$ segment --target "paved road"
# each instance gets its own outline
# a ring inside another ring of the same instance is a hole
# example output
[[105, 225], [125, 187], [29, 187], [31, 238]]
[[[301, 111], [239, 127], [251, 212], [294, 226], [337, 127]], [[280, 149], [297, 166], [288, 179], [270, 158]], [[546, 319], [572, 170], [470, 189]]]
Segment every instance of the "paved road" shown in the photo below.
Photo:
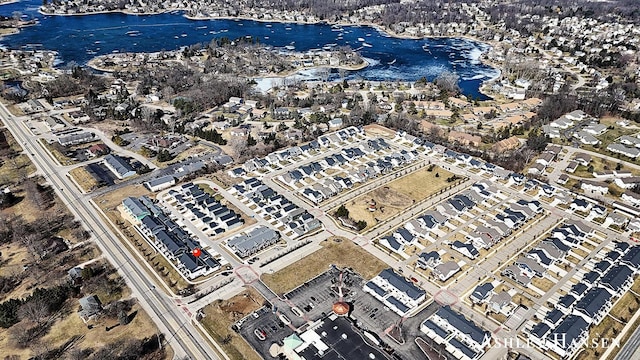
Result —
[[65, 204], [75, 203], [68, 209], [94, 234], [93, 238], [101, 249], [106, 257], [116, 268], [125, 280], [142, 307], [156, 324], [161, 332], [165, 334], [167, 341], [174, 351], [176, 357], [195, 359], [218, 359], [210, 345], [202, 338], [192, 323], [191, 318], [178, 307], [171, 298], [155, 290], [155, 284], [138, 264], [130, 260], [135, 257], [120, 242], [108, 226], [103, 223], [96, 210], [65, 176], [60, 174], [50, 161], [43, 148], [28, 134], [24, 125], [21, 121], [16, 121], [3, 104], [0, 104], [0, 116], [7, 127], [18, 142], [22, 144], [34, 165], [43, 173], [45, 177]]
[[637, 328], [630, 337], [622, 348], [618, 353], [614, 360], [631, 360], [640, 358], [640, 328]]

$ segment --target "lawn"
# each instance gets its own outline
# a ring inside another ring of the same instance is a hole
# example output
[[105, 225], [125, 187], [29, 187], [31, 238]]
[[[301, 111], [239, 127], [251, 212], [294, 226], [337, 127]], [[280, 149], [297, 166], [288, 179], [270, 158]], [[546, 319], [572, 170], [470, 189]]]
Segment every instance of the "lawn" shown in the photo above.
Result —
[[549, 279], [543, 278], [534, 277], [532, 280], [532, 285], [541, 290], [545, 292], [547, 292], [553, 287], [554, 283], [554, 282]]
[[637, 293], [640, 293], [640, 277], [637, 277], [634, 282], [631, 289], [632, 290]]
[[612, 126], [614, 127], [614, 129], [610, 129], [602, 135], [596, 137], [601, 141], [603, 146], [604, 146], [617, 141], [615, 140], [624, 135], [631, 135], [637, 132], [637, 130], [631, 129], [626, 129], [614, 123], [621, 119], [609, 118], [604, 118], [600, 120], [603, 125]]
[[369, 279], [375, 276], [382, 270], [388, 267], [386, 264], [349, 240], [337, 237], [334, 237], [324, 241], [320, 244], [323, 248], [308, 256], [272, 274], [263, 274], [261, 278], [267, 286], [276, 293], [281, 295], [295, 288], [309, 280], [328, 270], [330, 265], [333, 264], [339, 267], [349, 267], [359, 274], [365, 279]]
[[231, 329], [231, 325], [248, 314], [262, 307], [264, 300], [256, 290], [250, 288], [228, 300], [218, 300], [206, 306], [202, 309], [205, 315], [201, 322], [202, 325], [213, 338], [222, 348], [228, 357], [233, 360], [260, 360], [261, 358], [249, 344], [237, 333]]
[[[590, 330], [589, 336], [590, 346], [583, 348], [584, 350], [575, 358], [578, 360], [598, 359], [606, 350], [601, 347], [602, 343], [601, 340], [610, 340], [616, 337], [622, 329], [624, 325], [607, 315], [601, 322]], [[598, 346], [591, 346], [594, 341]]]
[[640, 299], [630, 292], [627, 292], [616, 302], [615, 306], [611, 309], [610, 314], [617, 319], [625, 322], [629, 321], [638, 309], [640, 303]]
[[368, 224], [367, 229], [373, 226], [379, 221], [383, 221], [395, 216], [408, 207], [425, 199], [450, 185], [452, 185], [445, 180], [453, 174], [439, 167], [435, 167], [431, 172], [426, 169], [419, 170], [389, 183], [385, 186], [380, 187], [358, 197], [345, 205], [349, 212], [351, 218], [356, 221], [364, 220]]
[[20, 154], [11, 158], [3, 158], [0, 162], [0, 186], [10, 185], [19, 182], [23, 178], [25, 178], [36, 170], [26, 154]]
[[99, 186], [99, 182], [87, 171], [85, 167], [79, 167], [69, 171], [69, 175], [74, 179], [83, 192], [89, 192], [95, 189]]
[[15, 140], [10, 132], [5, 129], [0, 129], [5, 140], [3, 144], [2, 155], [0, 161], [0, 186], [9, 185], [13, 184], [32, 173], [36, 169], [30, 161], [27, 155], [20, 153], [24, 150]]

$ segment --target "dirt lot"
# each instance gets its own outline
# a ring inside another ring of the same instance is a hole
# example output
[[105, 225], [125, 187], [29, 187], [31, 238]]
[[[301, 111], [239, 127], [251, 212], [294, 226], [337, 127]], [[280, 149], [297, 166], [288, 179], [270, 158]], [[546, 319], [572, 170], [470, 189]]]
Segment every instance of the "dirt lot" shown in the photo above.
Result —
[[94, 199], [94, 202], [99, 205], [103, 209], [113, 209], [119, 205], [120, 205], [123, 199], [130, 196], [134, 196], [138, 197], [151, 194], [147, 188], [142, 185], [131, 185], [118, 189], [117, 191], [111, 192], [101, 196]]
[[383, 126], [382, 126], [375, 124], [369, 124], [371, 125], [366, 125], [364, 128], [366, 134], [372, 136], [390, 137], [394, 137], [396, 132], [392, 130]]
[[279, 295], [283, 294], [297, 287], [307, 281], [326, 271], [332, 263], [339, 267], [349, 267], [366, 279], [370, 279], [376, 275], [382, 270], [388, 266], [365, 250], [355, 244], [350, 240], [337, 237], [333, 237], [321, 243], [323, 248], [308, 256], [272, 274], [263, 274], [261, 278], [269, 288]]
[[348, 210], [351, 218], [356, 221], [364, 220], [368, 224], [367, 229], [373, 226], [379, 221], [383, 221], [393, 217], [408, 207], [423, 200], [431, 195], [436, 193], [448, 185], [446, 179], [453, 174], [439, 167], [435, 167], [431, 172], [426, 169], [422, 169], [391, 182], [387, 185], [373, 190], [366, 194], [360, 196], [345, 205]]
[[260, 360], [261, 358], [249, 344], [237, 333], [231, 329], [231, 325], [248, 314], [262, 307], [264, 299], [256, 290], [250, 288], [228, 300], [218, 300], [204, 307], [203, 311], [205, 315], [201, 322], [204, 327], [214, 339], [224, 350], [231, 360]]

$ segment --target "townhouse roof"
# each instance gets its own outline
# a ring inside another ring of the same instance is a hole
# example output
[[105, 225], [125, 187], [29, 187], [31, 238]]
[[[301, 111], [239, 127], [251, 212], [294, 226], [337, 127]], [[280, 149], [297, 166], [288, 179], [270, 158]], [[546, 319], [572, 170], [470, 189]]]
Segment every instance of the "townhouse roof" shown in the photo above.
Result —
[[467, 319], [463, 315], [452, 310], [449, 305], [446, 305], [437, 310], [436, 315], [445, 320], [453, 327], [457, 329], [460, 332], [468, 336], [476, 342], [476, 343], [482, 344], [487, 336], [491, 336], [489, 332], [484, 330], [476, 325], [475, 323]]
[[132, 197], [128, 197], [123, 200], [123, 205], [135, 216], [139, 218], [141, 218], [145, 216], [150, 214], [149, 210], [136, 198]]
[[104, 157], [104, 161], [122, 177], [123, 177], [128, 173], [134, 171], [130, 164], [125, 160], [119, 156], [111, 154]]
[[[569, 315], [562, 321], [558, 327], [549, 333], [547, 339], [555, 343], [560, 347], [566, 350], [587, 331], [589, 325], [581, 316], [573, 315]], [[562, 341], [558, 341], [558, 339], [562, 339]]]
[[612, 296], [606, 289], [599, 287], [590, 289], [581, 300], [576, 303], [575, 308], [576, 309], [581, 311], [587, 315], [592, 318], [596, 316], [605, 306], [607, 302], [611, 301]]
[[378, 276], [384, 279], [398, 290], [405, 293], [409, 298], [416, 300], [425, 295], [426, 293], [425, 291], [392, 270], [393, 269], [388, 268], [383, 270]]
[[600, 280], [600, 284], [608, 286], [615, 291], [618, 291], [622, 289], [624, 284], [634, 275], [634, 271], [626, 265], [617, 265], [610, 269]]

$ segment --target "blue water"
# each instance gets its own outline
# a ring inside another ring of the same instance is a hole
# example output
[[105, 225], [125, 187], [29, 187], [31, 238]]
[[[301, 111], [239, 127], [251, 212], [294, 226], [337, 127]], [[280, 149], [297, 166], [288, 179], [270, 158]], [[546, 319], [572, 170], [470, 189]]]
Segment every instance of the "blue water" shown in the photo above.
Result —
[[[6, 37], [0, 41], [3, 46], [14, 49], [27, 47], [57, 50], [61, 65], [72, 62], [84, 64], [94, 56], [115, 52], [150, 52], [164, 50], [172, 50], [197, 43], [208, 43], [214, 38], [227, 37], [232, 39], [249, 35], [259, 38], [261, 43], [279, 47], [292, 45], [299, 51], [320, 48], [326, 44], [348, 45], [355, 49], [372, 64], [368, 68], [348, 73], [347, 78], [360, 78], [368, 80], [414, 81], [424, 76], [431, 81], [444, 70], [454, 71], [460, 75], [460, 87], [465, 95], [475, 98], [487, 99], [477, 91], [481, 83], [497, 74], [497, 70], [482, 64], [477, 60], [480, 53], [489, 47], [485, 44], [461, 38], [433, 38], [417, 40], [391, 38], [371, 27], [347, 26], [341, 31], [332, 31], [331, 26], [324, 24], [306, 25], [258, 22], [247, 20], [189, 20], [178, 14], [166, 14], [143, 16], [116, 14], [103, 14], [79, 16], [45, 16], [36, 12], [42, 0], [28, 0], [0, 6], [0, 15], [11, 15], [15, 10], [39, 19], [38, 25], [22, 29], [20, 33]], [[138, 36], [126, 35], [131, 31], [139, 31]], [[372, 46], [364, 48], [360, 39]], [[425, 43], [429, 51], [422, 50]]]

